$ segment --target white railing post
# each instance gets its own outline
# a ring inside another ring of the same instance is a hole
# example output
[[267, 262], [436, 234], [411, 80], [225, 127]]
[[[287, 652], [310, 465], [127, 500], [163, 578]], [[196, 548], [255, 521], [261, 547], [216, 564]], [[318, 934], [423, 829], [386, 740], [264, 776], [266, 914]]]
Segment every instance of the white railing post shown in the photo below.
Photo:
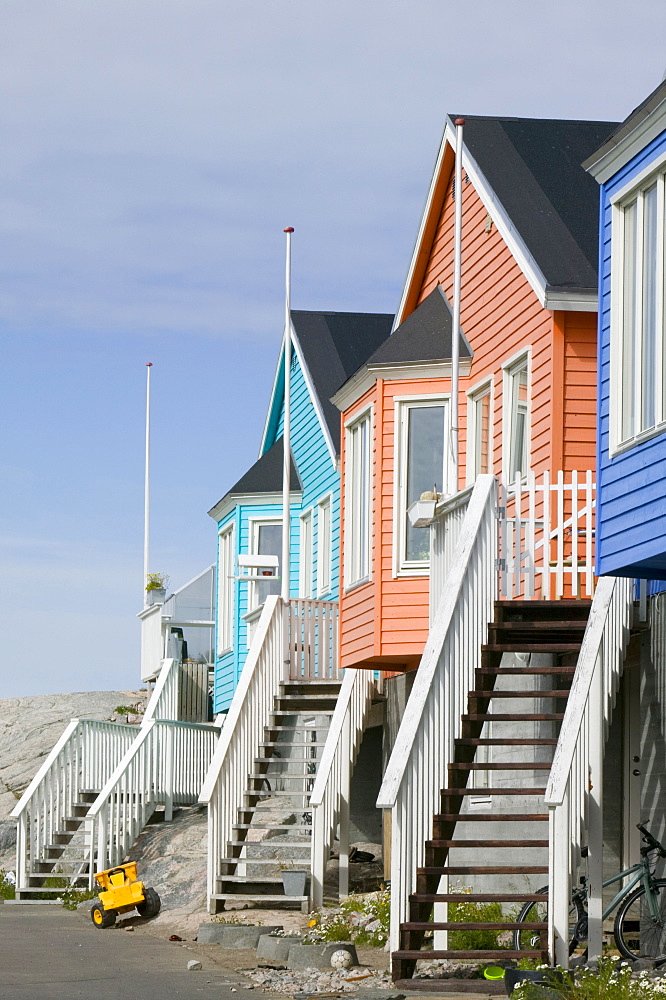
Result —
[[[340, 769], [340, 798], [339, 821], [339, 895], [342, 899], [348, 895], [349, 885], [349, 829], [350, 807], [351, 764]], [[347, 706], [342, 732], [340, 751], [341, 761], [350, 761], [351, 734], [351, 717], [350, 706]]]
[[571, 887], [570, 815], [570, 804], [568, 793], [554, 813], [553, 832], [553, 856], [555, 876], [550, 887], [551, 905], [548, 912], [552, 922], [551, 938], [552, 936], [554, 963], [567, 969], [569, 961], [569, 910], [571, 895]]
[[165, 821], [170, 822], [173, 818], [173, 813], [174, 791], [173, 787], [174, 781], [174, 755], [175, 751], [174, 744], [174, 732], [172, 727], [167, 727], [166, 732], [165, 760], [166, 764], [165, 773], [165, 789], [164, 793], [165, 815]]

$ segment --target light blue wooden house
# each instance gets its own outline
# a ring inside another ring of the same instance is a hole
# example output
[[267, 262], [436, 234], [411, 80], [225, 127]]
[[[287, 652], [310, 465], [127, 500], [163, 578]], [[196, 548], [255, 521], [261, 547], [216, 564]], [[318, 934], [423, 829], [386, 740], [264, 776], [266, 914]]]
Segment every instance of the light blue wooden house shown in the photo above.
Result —
[[[391, 333], [392, 315], [374, 314], [292, 311], [292, 358], [290, 382], [291, 418], [291, 553], [290, 584], [292, 597], [330, 602], [339, 599], [339, 570], [340, 483], [339, 478], [340, 414], [329, 399]], [[217, 587], [215, 652], [214, 711], [220, 714], [228, 709], [252, 640], [253, 631], [267, 595], [280, 593], [279, 579], [241, 579], [245, 574], [238, 557], [264, 556], [266, 564], [282, 557], [282, 495], [284, 372], [280, 355], [258, 460], [208, 513], [218, 525]]]

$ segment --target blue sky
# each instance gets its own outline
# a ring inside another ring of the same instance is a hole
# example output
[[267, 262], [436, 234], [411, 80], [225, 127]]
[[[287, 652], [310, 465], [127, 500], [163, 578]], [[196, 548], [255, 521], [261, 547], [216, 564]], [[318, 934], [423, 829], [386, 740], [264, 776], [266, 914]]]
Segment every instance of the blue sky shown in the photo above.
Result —
[[284, 225], [294, 225], [293, 307], [392, 312], [399, 299], [446, 112], [594, 119], [623, 118], [661, 79], [666, 63], [666, 5], [660, 0], [561, 3], [419, 0], [57, 0], [1, 0], [0, 21], [0, 344], [2, 367], [0, 478], [0, 596], [6, 635], [1, 658], [2, 696], [132, 687], [139, 684], [139, 611], [142, 599], [143, 403], [146, 361], [153, 361], [153, 570], [166, 572], [177, 587], [214, 560], [215, 527], [206, 512], [256, 457], [281, 336]]

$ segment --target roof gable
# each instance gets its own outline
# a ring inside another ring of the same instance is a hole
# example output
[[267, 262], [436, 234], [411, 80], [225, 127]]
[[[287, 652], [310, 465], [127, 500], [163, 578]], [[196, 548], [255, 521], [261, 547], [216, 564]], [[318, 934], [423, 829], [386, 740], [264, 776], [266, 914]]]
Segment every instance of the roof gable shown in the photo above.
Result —
[[[254, 464], [210, 510], [209, 515], [217, 519], [217, 514], [226, 500], [237, 497], [260, 494], [273, 494], [282, 492], [283, 482], [283, 439], [281, 436], [269, 450], [262, 454]], [[298, 471], [292, 458], [291, 462], [290, 481], [292, 491], [298, 491], [302, 489]]]
[[664, 79], [640, 105], [632, 111], [622, 123], [607, 138], [605, 142], [586, 159], [583, 165], [599, 183], [603, 183], [627, 163], [651, 141], [666, 128], [666, 79]]
[[[545, 308], [596, 309], [597, 270], [598, 194], [580, 163], [614, 127], [616, 123], [481, 117], [465, 117], [463, 167], [508, 246]], [[417, 301], [454, 161], [455, 130], [452, 116], [447, 120], [440, 150], [396, 322], [403, 322]]]
[[[442, 286], [438, 285], [420, 304], [366, 362], [368, 367], [406, 363], [410, 362], [439, 361], [450, 359], [452, 355], [452, 310]], [[472, 352], [469, 344], [461, 330], [459, 353], [461, 358], [471, 358]]]

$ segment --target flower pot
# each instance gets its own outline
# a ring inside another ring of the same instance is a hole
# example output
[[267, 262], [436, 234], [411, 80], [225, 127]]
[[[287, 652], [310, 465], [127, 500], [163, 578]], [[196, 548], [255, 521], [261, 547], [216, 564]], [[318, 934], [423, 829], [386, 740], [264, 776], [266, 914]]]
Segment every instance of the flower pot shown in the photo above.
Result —
[[309, 871], [304, 869], [284, 869], [281, 871], [284, 893], [287, 896], [305, 896], [306, 892], [306, 885], [309, 874]]
[[157, 604], [164, 604], [166, 596], [166, 588], [153, 588], [146, 591], [146, 604], [149, 606]]
[[544, 987], [543, 998], [556, 995], [552, 990], [548, 990], [548, 987], [552, 985], [553, 980], [562, 980], [562, 973], [554, 969], [522, 970], [508, 967], [505, 971], [504, 981], [507, 995], [510, 996], [515, 988], [518, 984], [527, 980]]

